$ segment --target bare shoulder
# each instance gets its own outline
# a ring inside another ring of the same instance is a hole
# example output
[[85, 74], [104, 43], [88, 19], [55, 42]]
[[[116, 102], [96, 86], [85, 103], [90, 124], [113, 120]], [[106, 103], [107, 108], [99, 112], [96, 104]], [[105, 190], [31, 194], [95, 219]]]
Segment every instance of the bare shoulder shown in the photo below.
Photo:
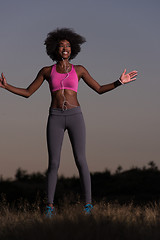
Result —
[[77, 71], [82, 72], [86, 70], [86, 68], [84, 66], [80, 65], [74, 65], [76, 71], [79, 72]]
[[49, 66], [46, 66], [41, 69], [38, 74], [43, 75], [44, 79], [48, 80], [50, 77], [51, 72], [53, 65]]
[[80, 65], [74, 65], [74, 67], [78, 76], [81, 78], [87, 71], [87, 70], [84, 66]]

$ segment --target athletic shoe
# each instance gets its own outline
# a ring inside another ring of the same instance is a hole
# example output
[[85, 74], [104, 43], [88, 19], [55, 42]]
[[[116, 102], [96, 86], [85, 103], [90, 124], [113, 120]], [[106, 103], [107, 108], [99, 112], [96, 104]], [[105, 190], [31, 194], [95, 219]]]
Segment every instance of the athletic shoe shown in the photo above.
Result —
[[46, 218], [50, 218], [54, 216], [55, 214], [56, 216], [55, 209], [54, 207], [47, 206], [46, 209], [45, 214]]
[[84, 207], [84, 211], [86, 215], [90, 215], [93, 208], [93, 205], [91, 204], [86, 204]]

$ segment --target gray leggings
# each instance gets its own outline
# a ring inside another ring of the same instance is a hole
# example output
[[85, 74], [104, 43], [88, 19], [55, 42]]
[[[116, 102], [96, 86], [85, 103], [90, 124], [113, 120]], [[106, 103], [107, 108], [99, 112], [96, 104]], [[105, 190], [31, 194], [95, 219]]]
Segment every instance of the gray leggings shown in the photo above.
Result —
[[50, 108], [50, 110], [47, 127], [47, 140], [49, 157], [48, 176], [48, 203], [53, 203], [55, 192], [57, 180], [57, 173], [59, 168], [61, 148], [63, 140], [64, 133], [67, 128], [71, 143], [76, 164], [78, 169], [85, 198], [85, 202], [91, 202], [91, 184], [90, 175], [87, 164], [86, 160], [85, 151], [86, 136], [85, 129], [85, 125], [83, 117], [80, 106], [74, 108], [65, 110]]

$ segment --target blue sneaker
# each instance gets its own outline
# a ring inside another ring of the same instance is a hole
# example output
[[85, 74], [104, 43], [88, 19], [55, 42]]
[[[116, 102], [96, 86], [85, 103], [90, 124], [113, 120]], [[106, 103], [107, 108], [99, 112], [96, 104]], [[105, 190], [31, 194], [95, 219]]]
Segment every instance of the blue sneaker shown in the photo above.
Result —
[[86, 215], [90, 215], [93, 208], [93, 205], [91, 204], [86, 204], [84, 207], [84, 211]]
[[45, 214], [46, 218], [50, 218], [54, 216], [55, 214], [56, 216], [55, 209], [54, 207], [47, 206], [46, 209]]

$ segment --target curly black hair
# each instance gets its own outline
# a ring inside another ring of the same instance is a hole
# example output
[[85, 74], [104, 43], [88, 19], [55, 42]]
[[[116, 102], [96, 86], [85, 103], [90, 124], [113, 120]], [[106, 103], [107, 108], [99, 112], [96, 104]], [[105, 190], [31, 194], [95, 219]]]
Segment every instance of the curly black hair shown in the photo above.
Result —
[[57, 29], [53, 31], [48, 33], [47, 37], [44, 43], [45, 46], [46, 44], [46, 51], [49, 56], [53, 61], [57, 61], [60, 60], [58, 54], [58, 46], [60, 41], [63, 40], [67, 40], [71, 45], [71, 52], [70, 59], [72, 59], [76, 57], [77, 55], [81, 50], [81, 49], [80, 45], [87, 41], [85, 39], [85, 38], [76, 33], [75, 32], [73, 29], [67, 28], [60, 28], [62, 29], [57, 28]]

